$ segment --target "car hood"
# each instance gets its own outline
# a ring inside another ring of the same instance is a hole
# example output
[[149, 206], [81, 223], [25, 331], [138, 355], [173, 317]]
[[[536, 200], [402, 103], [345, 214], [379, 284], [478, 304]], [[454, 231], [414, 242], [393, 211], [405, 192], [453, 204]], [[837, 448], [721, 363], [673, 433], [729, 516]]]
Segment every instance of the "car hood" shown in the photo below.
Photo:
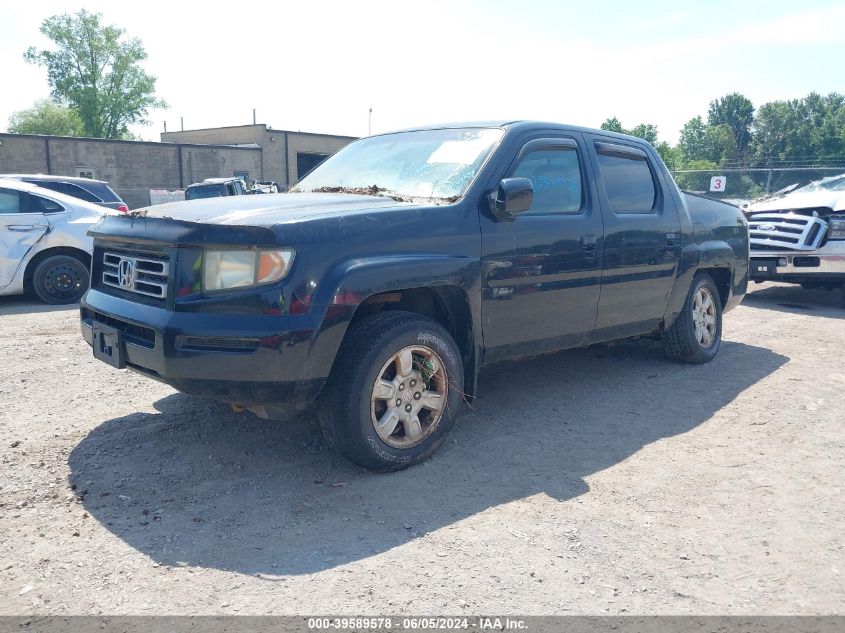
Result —
[[175, 202], [152, 206], [130, 212], [128, 216], [137, 217], [166, 218], [190, 222], [226, 225], [261, 226], [267, 227], [333, 213], [355, 211], [373, 211], [391, 208], [414, 206], [408, 203], [402, 203], [386, 197], [348, 194], [310, 193], [280, 193], [222, 197]]
[[804, 192], [797, 191], [773, 198], [752, 203], [745, 209], [746, 213], [814, 208], [823, 207], [838, 210], [845, 208], [845, 192], [826, 190]]

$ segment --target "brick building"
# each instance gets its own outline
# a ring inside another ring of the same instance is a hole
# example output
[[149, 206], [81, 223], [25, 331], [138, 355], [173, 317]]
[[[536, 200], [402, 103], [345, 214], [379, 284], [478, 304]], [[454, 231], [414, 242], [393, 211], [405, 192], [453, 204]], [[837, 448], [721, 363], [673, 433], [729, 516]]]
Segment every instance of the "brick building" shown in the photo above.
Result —
[[[263, 166], [263, 174], [260, 178], [250, 173], [249, 178], [263, 180], [274, 180], [282, 187], [286, 188], [294, 184], [317, 164], [355, 139], [351, 137], [289, 131], [272, 129], [264, 124], [249, 125], [168, 132], [161, 133], [161, 140], [165, 142], [199, 144], [220, 144], [244, 146], [257, 146], [262, 148]], [[228, 176], [237, 174], [221, 174]]]
[[161, 142], [126, 141], [85, 138], [0, 133], [0, 174], [24, 173], [81, 176], [104, 180], [134, 209], [150, 204], [150, 189], [178, 190], [209, 177], [239, 176], [252, 180], [272, 180], [278, 182], [281, 190], [293, 184], [315, 165], [354, 139], [349, 137], [274, 130], [262, 124], [164, 133]]

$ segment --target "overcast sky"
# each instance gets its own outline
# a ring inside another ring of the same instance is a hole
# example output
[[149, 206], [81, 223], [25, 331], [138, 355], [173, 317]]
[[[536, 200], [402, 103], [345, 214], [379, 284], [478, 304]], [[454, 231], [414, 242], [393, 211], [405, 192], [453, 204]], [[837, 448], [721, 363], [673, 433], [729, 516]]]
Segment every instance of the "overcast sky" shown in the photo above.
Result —
[[150, 113], [151, 125], [133, 129], [145, 139], [158, 140], [165, 120], [169, 130], [178, 129], [181, 116], [186, 129], [251, 123], [254, 107], [259, 121], [275, 128], [360, 136], [368, 132], [368, 108], [373, 107], [373, 133], [433, 122], [510, 118], [532, 118], [596, 127], [606, 118], [616, 115], [627, 128], [642, 122], [657, 124], [662, 139], [674, 142], [685, 120], [705, 112], [710, 99], [738, 90], [758, 105], [770, 100], [800, 97], [810, 92], [845, 92], [845, 35], [845, 5], [842, 1], [718, 0], [691, 3], [654, 1], [577, 2], [526, 0], [507, 2], [497, 0], [405, 2], [330, 1], [219, 3], [159, 2], [0, 0], [0, 64], [3, 88], [0, 92], [0, 129], [4, 129], [10, 114], [49, 94], [45, 70], [25, 63], [21, 54], [30, 45], [48, 45], [37, 29], [46, 16], [86, 8], [142, 40], [149, 55], [145, 68], [158, 78], [157, 91], [171, 107]]

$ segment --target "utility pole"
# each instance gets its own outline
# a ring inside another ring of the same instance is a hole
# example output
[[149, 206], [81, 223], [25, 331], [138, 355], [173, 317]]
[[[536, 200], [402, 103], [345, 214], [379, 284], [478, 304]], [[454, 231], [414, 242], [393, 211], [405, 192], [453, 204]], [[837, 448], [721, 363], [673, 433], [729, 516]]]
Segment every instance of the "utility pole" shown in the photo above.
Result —
[[181, 131], [184, 131], [184, 117], [180, 117]]
[[256, 109], [254, 108], [252, 109], [253, 117], [253, 125], [256, 125]]
[[373, 110], [371, 106], [369, 109], [368, 122], [368, 135], [369, 137], [372, 133], [372, 114]]

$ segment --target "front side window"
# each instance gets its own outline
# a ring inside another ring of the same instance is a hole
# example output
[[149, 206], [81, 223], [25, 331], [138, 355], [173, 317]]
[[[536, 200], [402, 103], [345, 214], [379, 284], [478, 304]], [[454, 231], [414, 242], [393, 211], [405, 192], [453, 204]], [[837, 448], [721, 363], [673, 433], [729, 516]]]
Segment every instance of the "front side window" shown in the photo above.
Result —
[[616, 213], [651, 213], [655, 205], [656, 191], [652, 175], [646, 159], [612, 154], [598, 153], [598, 160], [608, 200], [612, 211]]
[[403, 132], [370, 137], [349, 144], [317, 167], [290, 191], [295, 192], [344, 193], [386, 196], [409, 200], [420, 199], [435, 202], [451, 202], [463, 196], [504, 132], [498, 128], [460, 128]]
[[550, 148], [527, 152], [512, 171], [510, 176], [529, 178], [533, 186], [533, 202], [528, 212], [544, 214], [563, 213], [578, 213], [582, 206], [582, 184], [578, 153], [573, 149]]

